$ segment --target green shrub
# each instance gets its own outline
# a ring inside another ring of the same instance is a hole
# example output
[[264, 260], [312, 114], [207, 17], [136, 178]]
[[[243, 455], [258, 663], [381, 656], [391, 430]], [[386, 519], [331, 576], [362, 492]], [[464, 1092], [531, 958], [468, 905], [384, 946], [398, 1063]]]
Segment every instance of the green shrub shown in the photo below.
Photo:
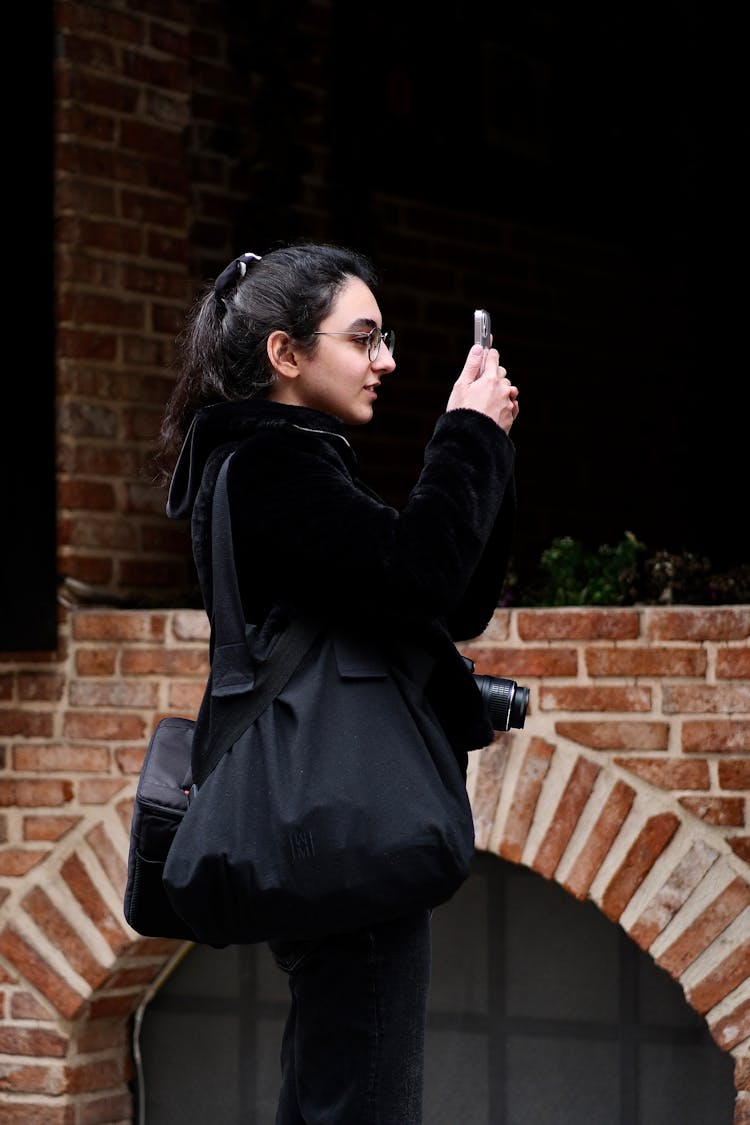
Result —
[[722, 573], [715, 573], [710, 560], [687, 551], [678, 554], [660, 550], [653, 553], [628, 530], [620, 542], [613, 546], [606, 544], [590, 551], [579, 541], [567, 536], [554, 539], [540, 557], [537, 576], [524, 588], [511, 574], [506, 590], [505, 604], [532, 606], [577, 606], [586, 605], [619, 606], [637, 604], [731, 604], [750, 603], [750, 564], [742, 564]]

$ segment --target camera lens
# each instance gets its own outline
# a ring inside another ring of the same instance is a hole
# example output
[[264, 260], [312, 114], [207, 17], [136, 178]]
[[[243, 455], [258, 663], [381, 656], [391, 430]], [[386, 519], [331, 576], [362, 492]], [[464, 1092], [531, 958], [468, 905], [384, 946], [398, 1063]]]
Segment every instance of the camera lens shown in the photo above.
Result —
[[521, 687], [513, 680], [485, 675], [473, 674], [488, 711], [493, 728], [497, 731], [506, 731], [512, 728], [520, 730], [524, 726], [529, 697], [529, 688]]

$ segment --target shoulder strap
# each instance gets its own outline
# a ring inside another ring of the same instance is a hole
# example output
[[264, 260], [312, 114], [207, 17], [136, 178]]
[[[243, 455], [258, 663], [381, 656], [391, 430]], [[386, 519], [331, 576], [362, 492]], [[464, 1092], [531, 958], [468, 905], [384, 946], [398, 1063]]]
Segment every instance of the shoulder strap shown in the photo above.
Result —
[[320, 625], [305, 618], [295, 619], [276, 640], [257, 676], [251, 660], [246, 638], [246, 627], [235, 563], [227, 483], [231, 452], [222, 464], [216, 483], [212, 511], [212, 559], [214, 648], [211, 679], [211, 722], [208, 742], [193, 770], [195, 782], [200, 785], [215, 767], [222, 755], [268, 706], [285, 685], [320, 631]]

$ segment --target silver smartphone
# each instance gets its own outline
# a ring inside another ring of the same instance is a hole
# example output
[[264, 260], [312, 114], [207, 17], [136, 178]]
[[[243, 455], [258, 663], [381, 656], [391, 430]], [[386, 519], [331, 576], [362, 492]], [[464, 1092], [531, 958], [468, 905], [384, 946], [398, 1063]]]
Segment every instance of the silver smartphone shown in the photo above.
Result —
[[491, 345], [492, 340], [491, 331], [491, 321], [489, 313], [484, 309], [476, 309], [474, 313], [474, 343], [482, 346], [484, 350], [480, 371], [483, 372], [486, 360], [487, 351]]

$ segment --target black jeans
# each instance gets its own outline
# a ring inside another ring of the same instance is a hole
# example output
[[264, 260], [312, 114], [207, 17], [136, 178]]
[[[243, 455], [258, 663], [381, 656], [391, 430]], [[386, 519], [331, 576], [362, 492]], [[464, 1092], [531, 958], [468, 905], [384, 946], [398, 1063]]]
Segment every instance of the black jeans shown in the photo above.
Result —
[[275, 1125], [421, 1125], [425, 1018], [431, 966], [430, 912], [424, 911], [390, 923], [317, 941], [272, 943], [270, 947], [278, 965], [289, 974], [291, 1005], [281, 1047], [282, 1082]]

